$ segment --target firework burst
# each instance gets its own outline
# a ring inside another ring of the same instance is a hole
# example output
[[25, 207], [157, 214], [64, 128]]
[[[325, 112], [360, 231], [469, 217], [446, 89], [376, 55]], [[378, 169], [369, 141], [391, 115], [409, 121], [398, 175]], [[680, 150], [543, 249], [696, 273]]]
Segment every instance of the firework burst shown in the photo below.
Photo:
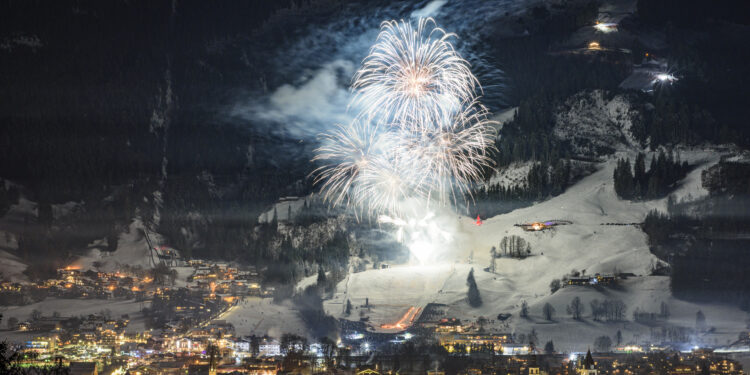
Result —
[[415, 29], [409, 22], [386, 21], [382, 24], [380, 33], [375, 44], [355, 75], [352, 87], [356, 90], [355, 104], [365, 108], [359, 115], [381, 123], [419, 128], [429, 128], [460, 109], [461, 105], [474, 100], [479, 83], [471, 72], [468, 62], [455, 51], [450, 41], [454, 36], [437, 27], [431, 18], [419, 20]]
[[371, 167], [372, 163], [383, 153], [383, 147], [388, 147], [385, 137], [378, 133], [377, 127], [364, 125], [356, 120], [348, 125], [336, 125], [333, 130], [320, 136], [321, 146], [315, 150], [315, 157], [311, 160], [324, 164], [313, 172], [315, 176], [314, 184], [322, 183], [322, 195], [326, 201], [335, 206], [344, 203], [349, 203], [351, 195], [358, 186], [364, 170]]
[[350, 125], [338, 125], [331, 131], [321, 136], [321, 147], [315, 150], [313, 161], [323, 164], [315, 172], [315, 182], [321, 184], [321, 195], [332, 205], [344, 204], [353, 206], [368, 214], [400, 214], [405, 201], [415, 199], [431, 204], [446, 205], [460, 200], [470, 193], [471, 185], [481, 179], [483, 169], [491, 164], [494, 134], [486, 108], [479, 103], [476, 92], [481, 89], [468, 64], [454, 49], [448, 39], [453, 36], [436, 27], [433, 19], [420, 19], [415, 29], [409, 22], [385, 21], [375, 45], [354, 78], [354, 107], [363, 108]]
[[441, 205], [458, 201], [461, 197], [470, 194], [471, 185], [482, 178], [483, 169], [492, 164], [490, 151], [493, 147], [494, 128], [490, 126], [491, 121], [487, 120], [487, 111], [480, 103], [474, 103], [437, 126], [419, 131], [408, 130], [401, 133], [398, 153], [411, 163], [409, 170], [415, 171], [415, 185], [427, 194], [427, 203], [434, 201]]

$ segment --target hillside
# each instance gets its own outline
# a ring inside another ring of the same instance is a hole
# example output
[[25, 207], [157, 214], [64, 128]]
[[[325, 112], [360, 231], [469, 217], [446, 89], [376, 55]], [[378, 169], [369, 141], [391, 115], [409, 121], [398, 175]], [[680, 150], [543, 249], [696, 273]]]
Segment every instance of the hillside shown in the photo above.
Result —
[[[630, 322], [633, 310], [658, 311], [661, 302], [667, 303], [672, 311], [680, 311], [665, 324], [672, 326], [694, 327], [695, 312], [702, 309], [717, 331], [705, 337], [706, 341], [724, 343], [736, 337], [736, 332], [742, 330], [745, 313], [734, 307], [722, 306], [705, 306], [682, 302], [671, 297], [668, 276], [648, 276], [652, 266], [657, 260], [649, 251], [644, 233], [636, 226], [602, 225], [608, 223], [639, 223], [650, 209], [665, 209], [666, 199], [643, 202], [631, 202], [618, 199], [613, 190], [612, 175], [616, 158], [612, 158], [600, 165], [598, 171], [580, 181], [561, 195], [540, 203], [487, 219], [477, 227], [474, 218], [460, 217], [460, 228], [454, 236], [456, 247], [442, 250], [437, 263], [430, 265], [405, 265], [351, 274], [338, 285], [334, 297], [325, 302], [327, 313], [344, 318], [344, 305], [349, 298], [355, 308], [349, 319], [359, 319], [359, 310], [365, 309], [371, 328], [382, 331], [381, 325], [396, 322], [411, 306], [424, 307], [429, 301], [449, 305], [447, 316], [470, 320], [483, 316], [493, 320], [499, 312], [513, 313], [508, 326], [497, 324], [494, 329], [525, 334], [535, 328], [542, 342], [552, 339], [559, 350], [582, 350], [581, 343], [592, 343], [595, 337], [606, 334], [612, 336], [619, 329], [627, 327], [628, 332], [623, 340], [649, 340], [650, 327]], [[569, 287], [550, 295], [549, 283], [572, 270], [585, 270], [587, 274], [622, 272], [638, 275], [623, 282], [615, 289], [603, 288]], [[714, 150], [690, 150], [681, 152], [682, 158], [697, 166], [682, 182], [674, 195], [681, 196], [700, 194], [700, 171], [718, 161], [720, 155]], [[497, 258], [497, 274], [482, 271], [490, 264], [489, 249], [507, 235], [519, 235], [532, 245], [532, 256], [523, 260]], [[589, 300], [594, 299], [621, 299], [627, 306], [626, 323], [593, 323], [589, 313]], [[571, 224], [540, 232], [524, 232], [513, 224], [552, 219], [570, 220]], [[473, 267], [484, 304], [479, 308], [471, 308], [466, 301], [466, 277]], [[564, 310], [574, 295], [581, 297], [587, 309], [582, 322], [571, 320]], [[556, 319], [549, 323], [541, 317], [542, 306], [549, 302], [557, 310]], [[523, 299], [529, 303], [530, 319], [519, 319], [518, 313]], [[580, 332], [579, 337], [570, 337], [570, 332]], [[363, 308], [366, 298], [371, 308]]]

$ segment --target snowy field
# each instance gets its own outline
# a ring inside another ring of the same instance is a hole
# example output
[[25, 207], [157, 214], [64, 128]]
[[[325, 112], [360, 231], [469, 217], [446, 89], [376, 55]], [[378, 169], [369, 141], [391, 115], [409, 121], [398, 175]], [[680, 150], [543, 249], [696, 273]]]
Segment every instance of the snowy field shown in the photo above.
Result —
[[[140, 266], [144, 268], [150, 268], [153, 264], [152, 256], [145, 236], [143, 230], [144, 226], [141, 219], [136, 217], [130, 224], [126, 230], [120, 233], [117, 244], [117, 249], [111, 253], [99, 250], [105, 248], [106, 242], [104, 239], [95, 241], [89, 245], [90, 250], [83, 256], [79, 258], [77, 265], [83, 269], [95, 269], [94, 262], [99, 262], [101, 265], [100, 270], [110, 272], [115, 271], [123, 265], [136, 266]], [[149, 236], [155, 246], [165, 243], [158, 233], [150, 232]]]

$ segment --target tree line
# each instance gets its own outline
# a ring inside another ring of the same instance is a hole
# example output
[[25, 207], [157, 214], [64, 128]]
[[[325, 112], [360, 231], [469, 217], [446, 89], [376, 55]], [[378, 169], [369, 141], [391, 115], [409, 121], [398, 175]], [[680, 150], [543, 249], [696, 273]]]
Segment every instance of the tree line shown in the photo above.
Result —
[[657, 156], [652, 158], [648, 170], [646, 170], [645, 156], [642, 152], [638, 154], [632, 166], [629, 158], [619, 159], [613, 173], [614, 187], [616, 193], [621, 199], [637, 200], [656, 199], [667, 195], [677, 181], [685, 177], [690, 167], [686, 161], [680, 162], [679, 157], [675, 158], [672, 152], [667, 153], [662, 149]]

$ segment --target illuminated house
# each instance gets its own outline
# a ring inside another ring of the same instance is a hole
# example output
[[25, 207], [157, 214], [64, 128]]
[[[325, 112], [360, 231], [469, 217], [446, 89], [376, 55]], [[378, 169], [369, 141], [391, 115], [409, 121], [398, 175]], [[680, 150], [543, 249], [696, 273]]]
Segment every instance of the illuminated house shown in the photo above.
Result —
[[217, 277], [216, 273], [215, 273], [208, 267], [199, 267], [195, 272], [193, 276], [192, 275], [193, 280], [197, 280], [216, 279]]
[[596, 41], [592, 41], [587, 45], [587, 49], [593, 51], [597, 51], [602, 50], [602, 48], [600, 44]]
[[436, 333], [447, 333], [462, 332], [463, 328], [459, 319], [452, 318], [450, 319], [442, 319], [437, 325], [436, 329]]
[[59, 279], [71, 284], [80, 285], [82, 284], [81, 277], [81, 271], [78, 269], [70, 267], [58, 269], [58, 275]]
[[584, 276], [585, 277], [572, 277], [568, 279], [567, 284], [568, 285], [574, 285], [585, 286], [592, 285], [592, 282], [593, 278]]
[[52, 336], [50, 337], [37, 337], [33, 340], [26, 342], [26, 350], [38, 353], [43, 353], [54, 350], [56, 348], [57, 340], [57, 336]]
[[492, 346], [496, 352], [504, 351], [504, 345], [511, 343], [511, 337], [509, 334], [501, 333], [449, 333], [447, 334], [440, 335], [439, 339], [440, 345], [444, 347], [451, 353], [456, 346], [468, 347], [477, 346]]
[[608, 285], [616, 283], [616, 277], [613, 275], [602, 275], [597, 273], [593, 276], [586, 276], [572, 277], [567, 280], [566, 284], [572, 286], [585, 286], [604, 285]]
[[744, 375], [744, 372], [740, 364], [732, 360], [726, 359], [716, 362], [712, 362], [709, 367], [709, 371], [711, 375]]
[[196, 340], [192, 340], [189, 338], [179, 338], [173, 342], [174, 350], [178, 352], [202, 352], [205, 348], [204, 344], [200, 341]]
[[669, 371], [669, 375], [696, 375], [696, 370], [693, 366], [685, 364], [682, 364], [674, 366], [674, 368]]
[[281, 350], [280, 343], [273, 339], [264, 338], [262, 342], [259, 345], [259, 354], [262, 356], [281, 356]]

